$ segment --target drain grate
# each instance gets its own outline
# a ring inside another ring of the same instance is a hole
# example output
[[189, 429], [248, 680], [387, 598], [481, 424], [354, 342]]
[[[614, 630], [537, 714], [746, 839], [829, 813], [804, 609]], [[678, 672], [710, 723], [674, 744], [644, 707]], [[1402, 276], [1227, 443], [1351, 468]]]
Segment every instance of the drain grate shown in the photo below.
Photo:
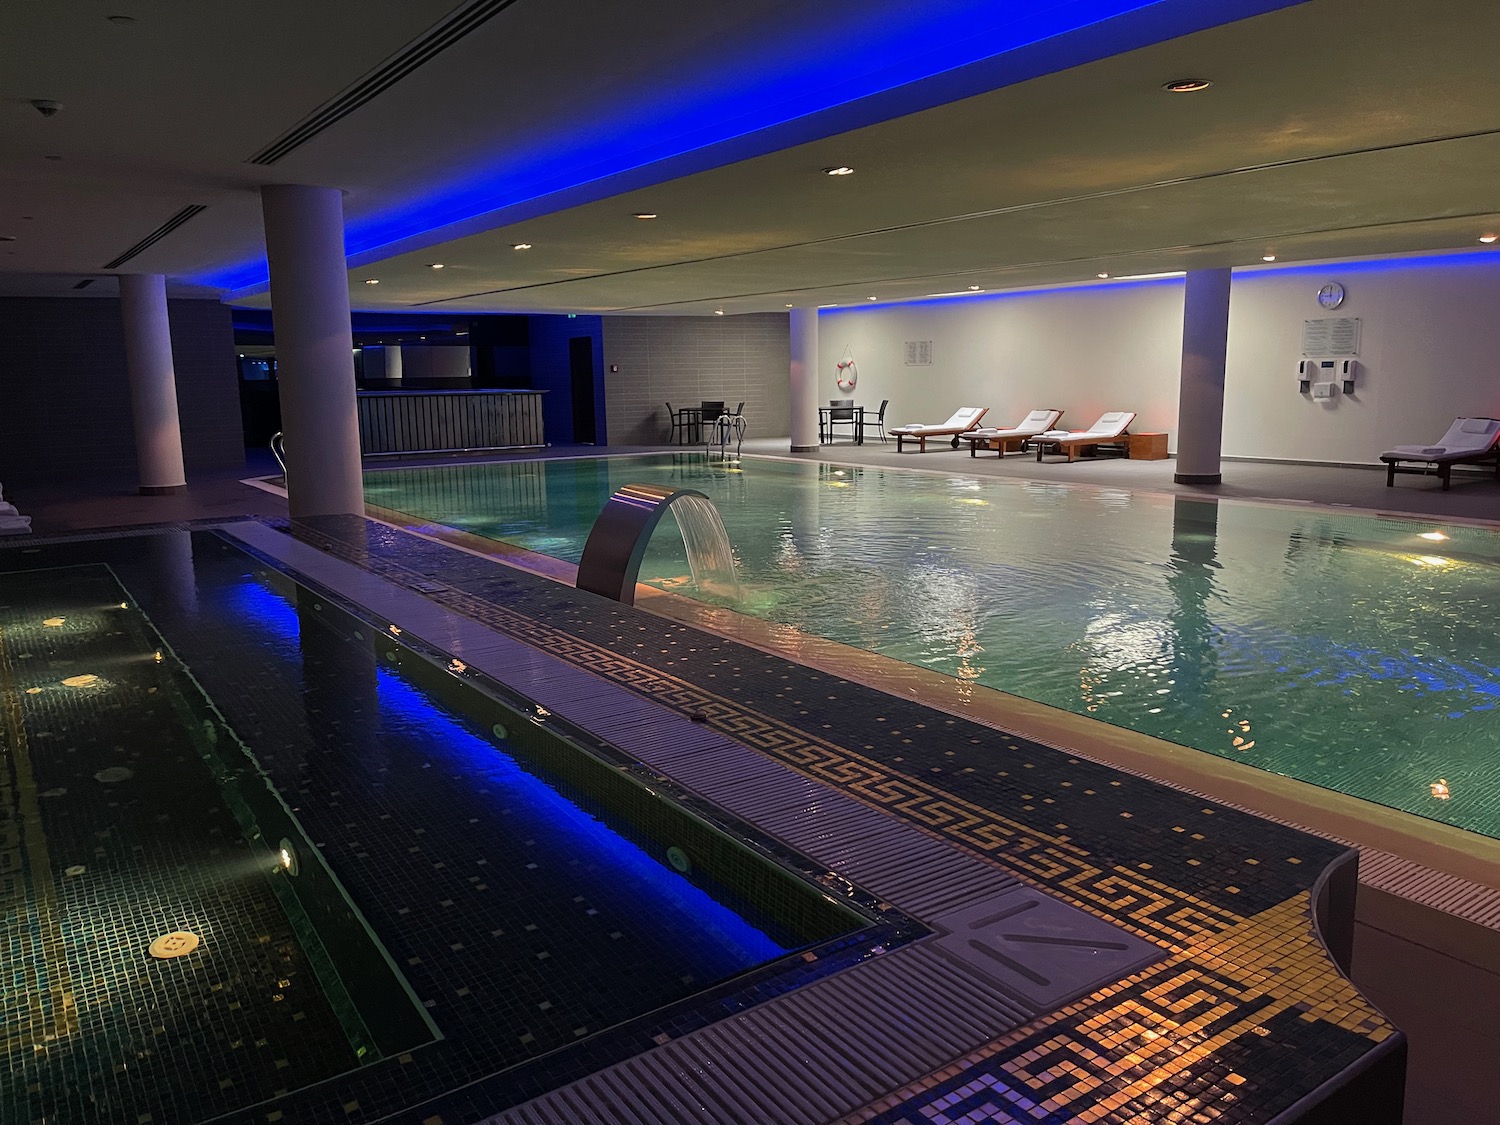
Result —
[[412, 589], [422, 593], [439, 593], [446, 592], [451, 588], [444, 584], [425, 580], [411, 580], [406, 583]]
[[1003, 893], [933, 920], [934, 925], [949, 932], [935, 941], [936, 945], [1043, 1011], [1056, 1008], [1069, 1000], [1127, 976], [1164, 956], [1165, 951], [1106, 921], [1036, 891], [1024, 888]]

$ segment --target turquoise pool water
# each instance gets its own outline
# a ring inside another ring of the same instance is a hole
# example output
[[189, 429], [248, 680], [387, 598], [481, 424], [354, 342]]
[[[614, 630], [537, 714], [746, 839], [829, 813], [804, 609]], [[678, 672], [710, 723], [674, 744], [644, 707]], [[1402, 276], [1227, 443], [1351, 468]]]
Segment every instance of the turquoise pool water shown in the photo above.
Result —
[[[368, 501], [576, 563], [597, 511], [614, 488], [637, 481], [694, 487], [714, 499], [733, 543], [742, 586], [738, 610], [839, 642], [1396, 808], [1500, 838], [1500, 643], [1492, 607], [1500, 590], [1500, 531], [1282, 505], [1192, 499], [1118, 489], [748, 458], [737, 464], [706, 464], [698, 454], [382, 470], [365, 476]], [[690, 596], [722, 601], [693, 589], [676, 527], [664, 520], [647, 552], [642, 579]]]

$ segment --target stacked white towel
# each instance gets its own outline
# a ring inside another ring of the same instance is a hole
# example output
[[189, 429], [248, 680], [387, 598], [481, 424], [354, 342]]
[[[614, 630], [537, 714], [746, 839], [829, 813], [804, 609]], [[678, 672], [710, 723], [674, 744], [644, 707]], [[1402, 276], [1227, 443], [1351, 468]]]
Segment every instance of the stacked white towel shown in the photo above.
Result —
[[[20, 515], [14, 505], [0, 499], [0, 535], [11, 534], [25, 534], [31, 531], [31, 517]], [[3, 485], [0, 485], [0, 497], [3, 497]]]

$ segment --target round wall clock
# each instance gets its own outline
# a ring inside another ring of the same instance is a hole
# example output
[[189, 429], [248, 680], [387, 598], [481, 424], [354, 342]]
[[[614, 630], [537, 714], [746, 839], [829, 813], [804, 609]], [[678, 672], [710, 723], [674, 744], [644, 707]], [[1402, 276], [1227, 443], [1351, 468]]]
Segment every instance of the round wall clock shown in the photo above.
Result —
[[1331, 310], [1337, 308], [1343, 303], [1346, 291], [1340, 283], [1330, 282], [1320, 289], [1317, 296], [1318, 302], [1323, 308]]

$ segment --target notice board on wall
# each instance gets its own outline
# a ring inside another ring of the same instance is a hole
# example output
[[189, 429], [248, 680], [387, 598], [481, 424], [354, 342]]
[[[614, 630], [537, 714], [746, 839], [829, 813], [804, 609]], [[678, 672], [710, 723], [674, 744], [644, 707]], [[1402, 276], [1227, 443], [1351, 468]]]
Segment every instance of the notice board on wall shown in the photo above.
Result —
[[1359, 356], [1361, 321], [1357, 318], [1319, 318], [1304, 320], [1302, 343], [1302, 356], [1307, 357], [1355, 357]]

